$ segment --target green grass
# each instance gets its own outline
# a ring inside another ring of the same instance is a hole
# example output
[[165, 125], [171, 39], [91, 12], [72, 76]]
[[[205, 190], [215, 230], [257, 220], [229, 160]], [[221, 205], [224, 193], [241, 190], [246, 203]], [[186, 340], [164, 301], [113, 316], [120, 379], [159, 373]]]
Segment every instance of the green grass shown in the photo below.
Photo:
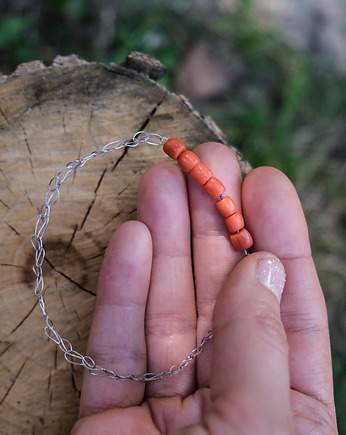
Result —
[[330, 60], [316, 59], [287, 46], [276, 32], [260, 29], [256, 26], [250, 1], [244, 0], [238, 10], [225, 16], [216, 10], [211, 14], [198, 10], [192, 14], [189, 1], [178, 1], [165, 5], [160, 2], [136, 1], [119, 2], [114, 10], [114, 2], [105, 0], [99, 4], [94, 0], [53, 0], [39, 3], [28, 0], [27, 7], [12, 2], [0, 17], [0, 71], [10, 73], [20, 63], [40, 58], [49, 65], [55, 56], [75, 53], [88, 60], [121, 63], [130, 51], [141, 51], [154, 55], [167, 67], [167, 75], [161, 82], [174, 91], [174, 77], [189, 48], [198, 40], [207, 40], [216, 46], [228, 47], [222, 53], [225, 63], [242, 65], [242, 74], [235, 78], [234, 85], [223, 95], [196, 107], [205, 113], [211, 115], [227, 136], [229, 142], [241, 150], [253, 166], [272, 165], [286, 173], [296, 185], [308, 219], [313, 250], [326, 297], [329, 312], [334, 363], [335, 395], [339, 419], [340, 434], [346, 434], [346, 356], [344, 350], [344, 322], [339, 318], [345, 315], [339, 306], [346, 306], [344, 291], [346, 279], [345, 265], [346, 253], [344, 244], [346, 215], [345, 172], [346, 149], [345, 145], [346, 79], [337, 72]]

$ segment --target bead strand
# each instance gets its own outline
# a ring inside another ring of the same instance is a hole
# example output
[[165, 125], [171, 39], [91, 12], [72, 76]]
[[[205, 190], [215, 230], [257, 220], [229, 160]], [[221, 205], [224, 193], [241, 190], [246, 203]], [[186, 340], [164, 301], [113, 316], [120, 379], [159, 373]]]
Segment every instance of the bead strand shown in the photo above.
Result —
[[209, 196], [214, 199], [220, 199], [215, 203], [221, 215], [225, 218], [225, 222], [231, 234], [230, 239], [234, 248], [239, 251], [244, 251], [247, 255], [247, 251], [253, 244], [253, 240], [251, 234], [245, 229], [245, 225], [243, 217], [237, 208], [230, 196], [223, 196], [226, 190], [225, 186], [218, 178], [214, 177], [212, 172], [207, 166], [202, 163], [196, 154], [191, 151], [187, 150], [183, 142], [175, 138], [168, 138], [163, 147], [164, 152], [178, 163], [179, 167], [185, 172], [189, 173], [199, 184], [203, 185], [204, 189]]

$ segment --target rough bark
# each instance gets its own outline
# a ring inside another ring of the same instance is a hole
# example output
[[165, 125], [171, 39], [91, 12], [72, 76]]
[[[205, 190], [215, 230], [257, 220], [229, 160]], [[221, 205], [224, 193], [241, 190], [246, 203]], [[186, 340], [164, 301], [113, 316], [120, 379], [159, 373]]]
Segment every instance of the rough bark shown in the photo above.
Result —
[[[58, 57], [50, 68], [37, 61], [22, 65], [9, 77], [0, 76], [0, 207], [1, 219], [0, 234], [2, 247], [0, 255], [1, 290], [0, 317], [0, 432], [8, 434], [31, 433], [67, 434], [76, 419], [83, 369], [67, 364], [62, 353], [43, 333], [43, 319], [34, 294], [34, 276], [31, 270], [34, 258], [30, 238], [50, 179], [70, 161], [89, 154], [114, 138], [127, 138], [140, 129], [181, 138], [190, 147], [205, 141], [225, 141], [224, 137], [211, 120], [200, 117], [184, 98], [169, 92], [146, 75], [123, 67], [85, 62], [73, 56], [66, 58]], [[123, 221], [136, 218], [136, 193], [139, 179], [145, 170], [156, 162], [169, 160], [160, 149], [141, 144], [137, 149], [126, 149], [100, 156], [89, 162], [62, 186], [60, 199], [52, 209], [51, 221], [44, 239], [47, 254], [44, 269], [47, 308], [58, 332], [72, 342], [76, 350], [84, 353], [95, 300], [97, 276], [107, 243], [112, 233]], [[242, 162], [244, 172], [248, 170], [247, 164]]]

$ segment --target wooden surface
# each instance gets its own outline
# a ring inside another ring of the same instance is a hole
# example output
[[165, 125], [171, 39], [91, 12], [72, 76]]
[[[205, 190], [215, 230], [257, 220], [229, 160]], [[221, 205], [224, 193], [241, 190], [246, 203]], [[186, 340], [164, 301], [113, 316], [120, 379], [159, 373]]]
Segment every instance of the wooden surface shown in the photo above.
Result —
[[[34, 294], [33, 255], [30, 239], [50, 179], [70, 161], [88, 154], [113, 139], [128, 137], [140, 129], [180, 138], [190, 147], [205, 141], [223, 141], [223, 136], [211, 122], [200, 117], [183, 98], [173, 94], [144, 75], [128, 69], [85, 62], [74, 57], [58, 58], [48, 69], [38, 61], [23, 65], [10, 77], [0, 77], [0, 207], [1, 217], [0, 238], [1, 242], [0, 259], [1, 286], [0, 295], [0, 434], [67, 434], [76, 420], [83, 369], [66, 363], [62, 353], [43, 333], [43, 319]], [[47, 253], [44, 268], [47, 308], [59, 333], [71, 341], [75, 349], [84, 353], [94, 304], [98, 272], [108, 240], [120, 223], [136, 217], [136, 195], [139, 178], [144, 171], [156, 162], [169, 160], [160, 149], [141, 144], [139, 148], [113, 152], [96, 158], [77, 172], [76, 176], [65, 182], [61, 189], [61, 198], [52, 209], [51, 220], [44, 240]]]

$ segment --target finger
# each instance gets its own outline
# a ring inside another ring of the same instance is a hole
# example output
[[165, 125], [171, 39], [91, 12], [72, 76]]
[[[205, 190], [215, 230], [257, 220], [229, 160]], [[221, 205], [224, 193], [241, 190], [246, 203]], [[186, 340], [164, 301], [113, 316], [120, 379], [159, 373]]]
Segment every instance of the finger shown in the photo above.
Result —
[[244, 423], [248, 433], [264, 434], [273, 433], [290, 433], [291, 424], [289, 387], [288, 346], [284, 328], [280, 318], [280, 310], [278, 301], [284, 285], [285, 273], [282, 265], [273, 254], [260, 252], [251, 255], [242, 260], [230, 275], [216, 303], [213, 322], [214, 334], [214, 352], [212, 362], [211, 387], [212, 408], [206, 422], [208, 426], [213, 428], [213, 433], [243, 433]]
[[[198, 314], [198, 331], [197, 338], [199, 342], [207, 331], [211, 328], [212, 318], [215, 302], [228, 275], [241, 258], [242, 254], [234, 250], [230, 243], [229, 232], [215, 205], [216, 201], [208, 197], [202, 186], [188, 176], [189, 199], [192, 224], [192, 228], [197, 308]], [[242, 180], [238, 161], [234, 153], [226, 146], [216, 143], [205, 143], [195, 148], [194, 152], [199, 156], [200, 160], [212, 170], [215, 177], [219, 178], [226, 187], [226, 194], [231, 196], [241, 211], [241, 192]], [[210, 361], [212, 346], [208, 347], [198, 359], [198, 380], [200, 388], [209, 385]]]
[[[94, 359], [97, 365], [104, 367], [121, 375], [136, 374], [143, 374], [146, 370], [146, 345], [144, 331], [145, 308], [150, 279], [152, 252], [152, 244], [149, 231], [142, 223], [133, 221], [121, 226], [111, 239], [105, 255], [99, 278], [97, 298], [87, 349], [88, 354]], [[102, 409], [119, 406], [125, 407], [139, 404], [143, 398], [144, 386], [136, 382], [123, 382], [114, 380], [107, 377], [96, 377], [86, 371], [84, 376], [80, 406], [80, 416], [92, 414]]]
[[[185, 179], [179, 169], [171, 164], [162, 164], [151, 168], [142, 178], [139, 190], [138, 203], [138, 218], [147, 225], [150, 230], [153, 242], [153, 258], [152, 275], [146, 315], [146, 323], [148, 358], [148, 371], [153, 372], [160, 372], [168, 369], [173, 365], [182, 361], [196, 345], [196, 315], [191, 258], [190, 220]], [[194, 370], [192, 364], [178, 376], [166, 381], [159, 381], [149, 385], [146, 393], [150, 396], [169, 396], [174, 394], [187, 395], [194, 387]]]
[[294, 188], [285, 175], [272, 168], [258, 168], [250, 173], [245, 180], [243, 188], [243, 203], [246, 221], [255, 241], [255, 248], [274, 252], [284, 263], [287, 275], [287, 282], [281, 305], [281, 314], [286, 331], [290, 348], [290, 364], [291, 384], [292, 388], [320, 400], [329, 405], [332, 413], [334, 408], [333, 403], [332, 380], [330, 349], [327, 317], [324, 298], [311, 256], [310, 245], [306, 223], [299, 199]]

